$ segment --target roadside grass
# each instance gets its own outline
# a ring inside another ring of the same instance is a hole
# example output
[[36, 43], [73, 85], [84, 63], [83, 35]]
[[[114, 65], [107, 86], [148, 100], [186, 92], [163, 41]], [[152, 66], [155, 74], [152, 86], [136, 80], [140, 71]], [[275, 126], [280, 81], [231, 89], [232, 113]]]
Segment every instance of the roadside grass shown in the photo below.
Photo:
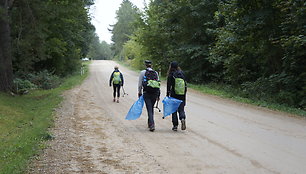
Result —
[[223, 98], [227, 98], [238, 102], [245, 103], [262, 107], [268, 108], [272, 110], [280, 111], [304, 117], [306, 117], [306, 111], [301, 109], [291, 107], [286, 105], [275, 103], [273, 103], [261, 100], [252, 99], [243, 97], [243, 94], [239, 90], [231, 88], [231, 87], [214, 84], [200, 85], [188, 84], [188, 87], [194, 89], [203, 93], [219, 96]]
[[13, 96], [8, 94], [0, 93], [0, 173], [9, 174], [24, 173], [31, 159], [40, 152], [41, 149], [45, 148], [44, 141], [52, 139], [53, 137], [48, 129], [54, 125], [53, 119], [54, 113], [54, 109], [57, 108], [60, 103], [63, 99], [61, 95], [64, 91], [70, 89], [75, 86], [82, 83], [82, 82], [88, 75], [88, 63], [85, 63], [85, 74], [82, 76], [78, 73], [64, 79], [62, 84], [57, 88], [49, 90], [32, 90], [29, 94], [20, 96]]

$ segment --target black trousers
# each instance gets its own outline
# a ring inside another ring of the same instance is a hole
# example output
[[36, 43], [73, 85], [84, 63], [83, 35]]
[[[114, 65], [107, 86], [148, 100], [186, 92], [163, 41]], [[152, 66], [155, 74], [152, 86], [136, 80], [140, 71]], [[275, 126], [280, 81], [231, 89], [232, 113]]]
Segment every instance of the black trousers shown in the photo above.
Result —
[[148, 124], [150, 125], [154, 125], [154, 106], [156, 102], [158, 96], [157, 95], [157, 94], [144, 93], [143, 95], [145, 103], [147, 109], [148, 117]]
[[117, 94], [118, 99], [120, 96], [120, 89], [121, 85], [119, 84], [113, 84], [113, 96], [115, 99], [116, 96], [116, 92]]
[[179, 113], [179, 118], [180, 120], [185, 119], [186, 119], [186, 117], [184, 109], [185, 105], [185, 101], [183, 101], [180, 105], [177, 111], [173, 113], [172, 116], [172, 120], [173, 126], [178, 126], [178, 119], [177, 112]]

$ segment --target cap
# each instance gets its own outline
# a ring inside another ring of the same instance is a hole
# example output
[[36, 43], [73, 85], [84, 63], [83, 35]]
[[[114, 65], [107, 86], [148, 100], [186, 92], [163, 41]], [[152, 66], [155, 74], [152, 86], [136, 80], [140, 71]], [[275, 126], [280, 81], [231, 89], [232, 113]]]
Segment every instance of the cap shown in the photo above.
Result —
[[146, 65], [149, 65], [153, 63], [149, 60], [146, 60], [144, 61]]
[[172, 61], [174, 62], [171, 62], [170, 67], [173, 68], [178, 68], [178, 63], [176, 61]]
[[116, 65], [114, 68], [114, 69], [118, 69], [119, 67]]

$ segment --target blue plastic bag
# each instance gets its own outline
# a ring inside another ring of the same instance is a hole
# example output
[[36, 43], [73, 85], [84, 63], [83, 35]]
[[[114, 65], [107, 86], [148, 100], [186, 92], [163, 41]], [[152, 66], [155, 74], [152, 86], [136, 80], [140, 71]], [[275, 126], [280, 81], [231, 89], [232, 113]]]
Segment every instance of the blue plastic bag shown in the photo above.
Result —
[[139, 118], [142, 112], [142, 111], [144, 104], [144, 99], [142, 95], [131, 107], [128, 113], [127, 114], [125, 119], [128, 120], [135, 120]]
[[165, 97], [162, 102], [163, 104], [163, 116], [164, 114], [163, 118], [166, 118], [164, 117], [168, 116], [177, 111], [178, 108], [183, 101], [172, 97]]

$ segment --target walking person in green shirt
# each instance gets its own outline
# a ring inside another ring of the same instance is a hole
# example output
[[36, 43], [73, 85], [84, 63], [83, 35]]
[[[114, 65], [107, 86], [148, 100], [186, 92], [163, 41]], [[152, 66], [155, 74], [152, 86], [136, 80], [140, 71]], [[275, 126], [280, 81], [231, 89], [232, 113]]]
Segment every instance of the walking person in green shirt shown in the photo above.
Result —
[[[123, 76], [121, 72], [119, 70], [118, 66], [116, 66], [115, 65], [114, 70], [111, 75], [110, 78], [109, 82], [109, 86], [112, 86], [113, 84], [113, 102], [115, 102], [119, 103], [120, 93], [120, 87], [123, 86], [124, 82]], [[116, 98], [116, 94], [117, 96], [117, 101]]]

